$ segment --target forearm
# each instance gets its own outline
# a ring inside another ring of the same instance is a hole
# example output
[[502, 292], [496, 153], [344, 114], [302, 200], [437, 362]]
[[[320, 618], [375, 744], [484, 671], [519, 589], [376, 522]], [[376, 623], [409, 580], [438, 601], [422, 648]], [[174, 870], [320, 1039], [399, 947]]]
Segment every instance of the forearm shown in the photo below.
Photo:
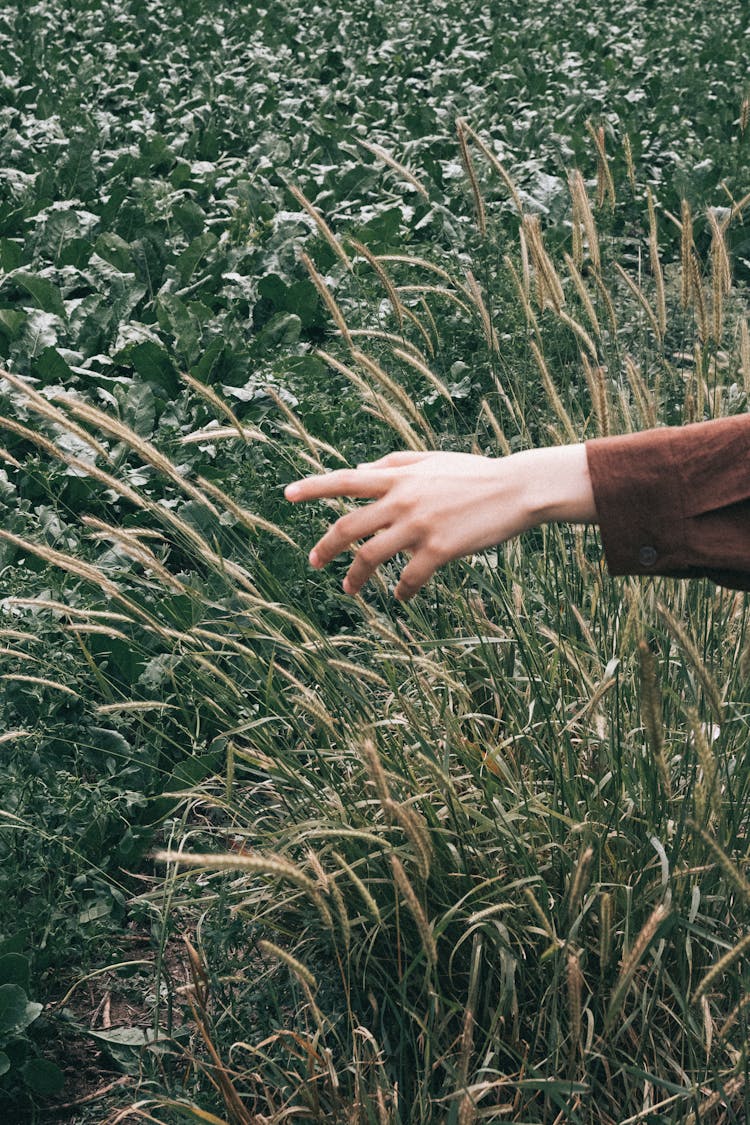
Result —
[[590, 475], [607, 564], [611, 574], [669, 575], [679, 577], [707, 576], [725, 586], [750, 589], [750, 415], [746, 414], [678, 427], [663, 427], [634, 434], [595, 439], [586, 444]]

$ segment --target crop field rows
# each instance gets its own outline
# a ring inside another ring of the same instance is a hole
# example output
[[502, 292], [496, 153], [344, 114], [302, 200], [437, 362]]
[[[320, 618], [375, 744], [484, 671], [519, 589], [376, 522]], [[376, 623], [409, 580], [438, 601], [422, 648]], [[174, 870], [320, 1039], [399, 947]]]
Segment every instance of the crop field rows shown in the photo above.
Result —
[[313, 572], [306, 553], [348, 501], [290, 506], [281, 493], [288, 481], [410, 447], [502, 456], [526, 448], [746, 412], [750, 392], [748, 19], [737, 3], [680, 9], [663, 2], [498, 5], [349, 0], [333, 7], [160, 0], [45, 0], [0, 7], [0, 892], [0, 1112], [17, 1122], [398, 1123], [512, 1121], [521, 1125], [743, 1122], [747, 1116], [749, 709], [745, 595], [700, 581], [610, 579], [595, 532], [552, 525], [442, 568], [413, 602], [394, 601], [401, 555], [353, 598], [340, 588], [349, 558]]

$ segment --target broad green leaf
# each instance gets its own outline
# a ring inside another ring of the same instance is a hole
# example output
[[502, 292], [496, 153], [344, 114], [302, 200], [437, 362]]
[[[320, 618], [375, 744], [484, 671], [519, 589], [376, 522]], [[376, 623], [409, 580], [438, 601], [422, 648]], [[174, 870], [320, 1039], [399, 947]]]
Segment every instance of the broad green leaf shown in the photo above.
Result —
[[36, 358], [34, 364], [34, 372], [44, 385], [56, 383], [68, 383], [72, 376], [71, 369], [55, 347], [45, 347]]
[[130, 363], [141, 378], [160, 391], [162, 397], [170, 398], [177, 393], [179, 382], [173, 362], [164, 347], [151, 341], [145, 341], [141, 343], [130, 345], [116, 356], [118, 362]]
[[5, 1042], [15, 1034], [19, 1034], [37, 1018], [42, 1009], [42, 1005], [28, 1001], [26, 993], [18, 984], [12, 983], [0, 984], [0, 1040]]
[[216, 236], [209, 231], [193, 239], [189, 246], [177, 259], [177, 268], [183, 285], [187, 285], [190, 281], [201, 260], [217, 245], [218, 240]]
[[59, 288], [46, 278], [23, 271], [17, 271], [12, 274], [13, 281], [29, 293], [37, 307], [47, 313], [52, 313], [63, 320], [67, 317]]
[[20, 333], [23, 326], [26, 320], [27, 314], [23, 310], [7, 309], [0, 309], [0, 332], [10, 340], [16, 339]]
[[58, 1066], [50, 1060], [38, 1057], [30, 1059], [19, 1069], [25, 1083], [32, 1092], [42, 1097], [49, 1097], [60, 1093], [65, 1083], [65, 1076]]
[[14, 984], [25, 990], [28, 990], [30, 965], [28, 958], [20, 953], [8, 952], [0, 957], [0, 984]]

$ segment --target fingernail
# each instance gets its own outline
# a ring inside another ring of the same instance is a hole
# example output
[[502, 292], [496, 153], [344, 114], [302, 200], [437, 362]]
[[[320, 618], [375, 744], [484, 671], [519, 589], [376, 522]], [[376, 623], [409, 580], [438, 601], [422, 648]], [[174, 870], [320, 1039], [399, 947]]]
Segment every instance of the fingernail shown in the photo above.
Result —
[[284, 495], [288, 499], [294, 499], [300, 495], [301, 489], [299, 485], [295, 483], [293, 483], [286, 486]]
[[309, 561], [312, 566], [316, 568], [320, 566], [320, 558], [316, 550], [312, 549], [309, 555]]

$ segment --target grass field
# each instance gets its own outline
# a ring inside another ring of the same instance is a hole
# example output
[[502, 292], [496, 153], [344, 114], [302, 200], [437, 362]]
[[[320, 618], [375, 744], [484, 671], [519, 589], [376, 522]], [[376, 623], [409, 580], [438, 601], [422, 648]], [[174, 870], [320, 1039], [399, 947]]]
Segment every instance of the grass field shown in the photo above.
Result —
[[489, 454], [747, 411], [750, 392], [747, 23], [739, 4], [680, 10], [667, 3], [494, 5], [433, 3], [426, 12], [393, 0], [323, 6], [49, 0], [0, 10], [0, 594], [0, 1102], [9, 1121], [315, 1122], [738, 1123], [747, 1119], [748, 706], [745, 596], [701, 582], [611, 580], [593, 530], [552, 527], [444, 568], [413, 603], [393, 601], [401, 558], [354, 599], [340, 590], [347, 559], [314, 573], [306, 553], [345, 503], [290, 507], [281, 496], [288, 480], [409, 446]]

